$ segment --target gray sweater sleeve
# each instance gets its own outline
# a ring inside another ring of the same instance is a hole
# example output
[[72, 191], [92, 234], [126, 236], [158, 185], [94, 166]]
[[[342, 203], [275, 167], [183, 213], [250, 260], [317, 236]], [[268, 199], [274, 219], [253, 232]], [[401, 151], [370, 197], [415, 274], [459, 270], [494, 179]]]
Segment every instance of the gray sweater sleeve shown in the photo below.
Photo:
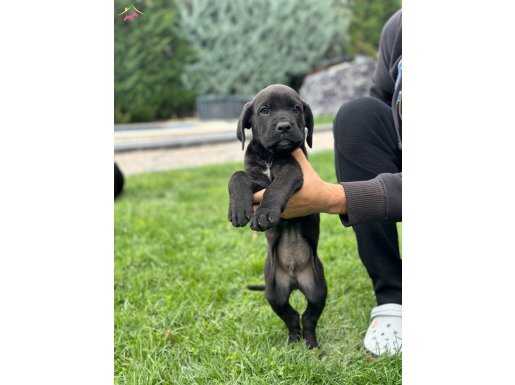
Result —
[[341, 182], [345, 191], [347, 202], [347, 214], [340, 216], [342, 223], [346, 226], [350, 226], [375, 221], [402, 221], [402, 173], [385, 173], [379, 175], [375, 178], [367, 181]]

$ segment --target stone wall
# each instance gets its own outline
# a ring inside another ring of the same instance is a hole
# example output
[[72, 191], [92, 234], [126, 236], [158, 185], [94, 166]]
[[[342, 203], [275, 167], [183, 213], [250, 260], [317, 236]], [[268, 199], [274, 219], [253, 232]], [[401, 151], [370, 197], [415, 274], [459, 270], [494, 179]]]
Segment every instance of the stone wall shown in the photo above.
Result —
[[365, 56], [358, 56], [351, 62], [345, 62], [335, 65], [321, 71], [306, 76], [300, 90], [300, 94], [304, 101], [310, 105], [314, 115], [319, 115], [324, 114], [335, 115], [342, 104], [355, 98], [368, 95], [371, 84], [372, 75], [375, 69], [375, 60]]

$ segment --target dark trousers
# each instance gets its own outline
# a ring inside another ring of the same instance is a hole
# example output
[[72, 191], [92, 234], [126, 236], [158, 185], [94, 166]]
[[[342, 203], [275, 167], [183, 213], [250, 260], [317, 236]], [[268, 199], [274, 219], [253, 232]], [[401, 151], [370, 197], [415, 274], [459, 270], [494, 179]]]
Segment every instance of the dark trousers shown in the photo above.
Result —
[[[398, 143], [391, 108], [380, 100], [370, 97], [365, 97], [350, 102], [343, 105], [338, 112], [334, 123], [335, 165], [338, 181], [354, 181], [371, 179], [381, 173], [396, 173], [401, 171], [402, 163], [402, 154], [398, 147]], [[359, 255], [372, 281], [378, 305], [390, 303], [402, 304], [402, 271], [396, 224], [392, 222], [374, 222], [352, 226], [356, 235]]]

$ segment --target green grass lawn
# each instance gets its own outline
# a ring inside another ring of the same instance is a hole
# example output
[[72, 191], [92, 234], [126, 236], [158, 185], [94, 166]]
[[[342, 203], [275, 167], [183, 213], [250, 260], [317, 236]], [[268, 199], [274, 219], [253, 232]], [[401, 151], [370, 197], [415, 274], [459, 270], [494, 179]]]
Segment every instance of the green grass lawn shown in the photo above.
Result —
[[[238, 163], [127, 177], [125, 193], [115, 205], [115, 383], [120, 384], [295, 384], [401, 384], [401, 357], [373, 359], [364, 352], [361, 343], [368, 324], [369, 311], [374, 304], [371, 284], [357, 254], [352, 230], [343, 228], [337, 216], [322, 215], [319, 254], [324, 264], [329, 291], [327, 305], [317, 327], [321, 349], [307, 350], [302, 343], [286, 345], [287, 334], [283, 323], [272, 311], [261, 292], [245, 291], [245, 284], [262, 284], [262, 269], [265, 258], [266, 242], [263, 234], [252, 232], [249, 228], [235, 229], [227, 220], [227, 183], [231, 174], [242, 166]], [[332, 152], [312, 155], [312, 163], [324, 179], [335, 181]], [[292, 297], [292, 305], [303, 312], [305, 301], [298, 291]]]
[[321, 115], [318, 115], [314, 117], [314, 120], [315, 126], [328, 124], [332, 125], [335, 117], [336, 116], [325, 114]]

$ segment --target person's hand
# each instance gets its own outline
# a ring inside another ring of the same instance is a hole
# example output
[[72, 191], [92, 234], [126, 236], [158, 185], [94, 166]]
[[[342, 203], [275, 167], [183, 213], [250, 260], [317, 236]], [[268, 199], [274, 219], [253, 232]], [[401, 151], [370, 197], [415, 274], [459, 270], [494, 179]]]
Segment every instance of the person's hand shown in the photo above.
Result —
[[[286, 208], [281, 216], [286, 219], [304, 216], [316, 213], [323, 213], [342, 214], [346, 213], [346, 199], [344, 190], [342, 185], [324, 182], [313, 168], [305, 156], [301, 149], [297, 149], [292, 152], [292, 155], [300, 165], [303, 176], [303, 184], [301, 189], [290, 198]], [[255, 205], [261, 204], [265, 190], [260, 190], [254, 194], [253, 200]]]

